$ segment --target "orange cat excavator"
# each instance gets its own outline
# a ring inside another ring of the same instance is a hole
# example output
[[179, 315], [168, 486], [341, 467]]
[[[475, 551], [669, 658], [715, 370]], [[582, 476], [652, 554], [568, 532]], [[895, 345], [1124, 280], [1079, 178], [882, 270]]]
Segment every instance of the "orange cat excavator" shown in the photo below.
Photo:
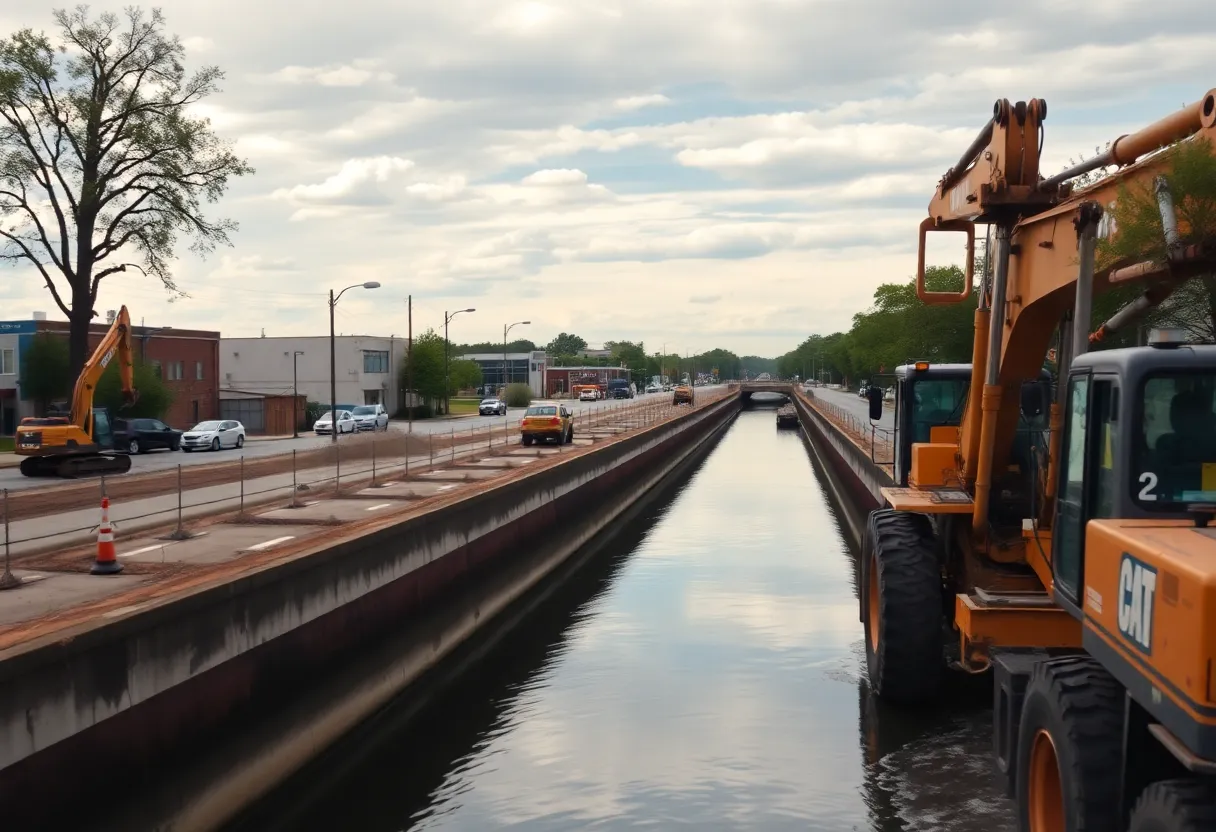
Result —
[[[1179, 223], [1169, 182], [1171, 145], [1216, 140], [1215, 89], [1196, 103], [1112, 144], [1108, 153], [1046, 179], [1038, 171], [1046, 103], [997, 101], [992, 118], [938, 187], [921, 228], [917, 294], [929, 304], [960, 302], [970, 296], [972, 273], [959, 293], [929, 292], [925, 285], [925, 242], [929, 232], [963, 232], [972, 255], [977, 222], [991, 227], [990, 270], [980, 281], [970, 381], [961, 423], [933, 425], [912, 447], [906, 486], [883, 489], [886, 505], [870, 514], [861, 555], [860, 607], [871, 687], [883, 698], [912, 704], [935, 698], [953, 649], [943, 650], [944, 631], [958, 645], [949, 667], [974, 673], [993, 670], [996, 756], [1010, 794], [1016, 796], [1023, 830], [1216, 830], [1216, 532], [1208, 524], [1216, 512], [1216, 346], [1186, 344], [1172, 331], [1154, 332], [1149, 346], [1088, 352], [1089, 345], [1168, 297], [1185, 279], [1216, 268], [1210, 243]], [[1096, 241], [1118, 235], [1109, 215], [1125, 184], [1156, 196], [1168, 257], [1095, 266]], [[1053, 339], [1057, 339], [1058, 378], [1045, 439], [1025, 442], [1026, 383], [1038, 379]], [[1091, 335], [1093, 295], [1135, 281], [1147, 291]], [[1111, 164], [1120, 170], [1075, 193], [1069, 180]]]
[[133, 364], [129, 313], [123, 305], [109, 330], [83, 368], [74, 389], [70, 414], [66, 417], [50, 416], [25, 419], [17, 429], [15, 451], [22, 459], [19, 470], [26, 476], [47, 476], [74, 477], [82, 475], [124, 473], [130, 469], [130, 456], [113, 453], [113, 435], [110, 414], [106, 408], [93, 406], [95, 386], [110, 362], [116, 358], [122, 393], [126, 404], [133, 404], [138, 396], [133, 384]]

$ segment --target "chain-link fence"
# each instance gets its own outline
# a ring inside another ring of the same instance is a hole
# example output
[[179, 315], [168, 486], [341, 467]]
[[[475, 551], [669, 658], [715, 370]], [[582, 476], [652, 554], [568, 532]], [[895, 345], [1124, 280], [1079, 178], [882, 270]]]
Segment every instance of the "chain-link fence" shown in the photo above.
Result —
[[[155, 497], [141, 496], [127, 502], [175, 497], [173, 506], [159, 507], [110, 522], [120, 533], [123, 525], [141, 524], [144, 530], [160, 525], [176, 524], [167, 537], [180, 540], [192, 537], [186, 521], [236, 509], [236, 520], [247, 519], [246, 508], [289, 497], [295, 507], [302, 492], [341, 496], [344, 486], [365, 488], [387, 478], [403, 478], [436, 470], [436, 466], [508, 452], [519, 444], [520, 420], [459, 428], [455, 423], [445, 432], [388, 435], [372, 433], [337, 442], [331, 447], [247, 460], [242, 454], [230, 475], [215, 481], [189, 477], [203, 466], [178, 465], [169, 472], [174, 482], [162, 484]], [[610, 429], [612, 437], [646, 429], [708, 406], [733, 393], [729, 389], [700, 397], [692, 406], [672, 404], [670, 397], [612, 402], [574, 411], [575, 439], [577, 444], [583, 430]], [[13, 515], [11, 508], [8, 488], [2, 493], [5, 569], [0, 575], [0, 589], [20, 586], [20, 580], [13, 577], [10, 566], [13, 546], [28, 550], [21, 555], [45, 552], [44, 544], [98, 530], [96, 523], [13, 537], [9, 522], [51, 517], [64, 511]], [[90, 500], [93, 506], [109, 495], [116, 478], [100, 477]], [[579, 451], [558, 443], [557, 455]], [[162, 471], [139, 476], [166, 478], [166, 472]], [[217, 489], [223, 493], [208, 496]]]

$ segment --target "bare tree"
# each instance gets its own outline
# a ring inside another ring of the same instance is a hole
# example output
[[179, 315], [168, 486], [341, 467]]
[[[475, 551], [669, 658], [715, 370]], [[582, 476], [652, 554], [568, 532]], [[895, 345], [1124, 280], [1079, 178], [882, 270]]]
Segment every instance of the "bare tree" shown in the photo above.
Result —
[[57, 11], [53, 14], [60, 31], [57, 47], [45, 34], [25, 29], [0, 42], [0, 259], [36, 268], [55, 301], [70, 320], [70, 368], [75, 376], [88, 356], [88, 331], [102, 278], [132, 268], [158, 278], [169, 291], [180, 295], [170, 267], [179, 234], [192, 239], [191, 250], [203, 255], [228, 240], [237, 223], [226, 219], [209, 220], [202, 215], [201, 202], [215, 203], [224, 192], [230, 177], [252, 173], [252, 168], [212, 132], [208, 119], [191, 116], [190, 107], [215, 91], [224, 74], [216, 67], [205, 67], [188, 77], [183, 66], [184, 50], [177, 36], [167, 36], [162, 12], [129, 8], [123, 17], [108, 13], [90, 20], [87, 7]]

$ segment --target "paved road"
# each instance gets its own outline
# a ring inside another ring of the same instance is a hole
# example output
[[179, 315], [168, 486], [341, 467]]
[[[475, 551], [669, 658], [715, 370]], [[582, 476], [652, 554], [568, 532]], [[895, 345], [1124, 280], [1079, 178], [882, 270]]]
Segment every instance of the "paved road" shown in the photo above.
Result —
[[[813, 388], [813, 393], [818, 399], [836, 406], [849, 413], [864, 424], [869, 424], [869, 407], [868, 400], [862, 398], [854, 391], [835, 390], [823, 387]], [[884, 402], [883, 418], [876, 424], [881, 428], [892, 429], [894, 424], [894, 402]]]
[[[142, 473], [173, 469], [178, 465], [187, 466], [235, 460], [242, 455], [249, 459], [271, 456], [320, 448], [333, 441], [331, 436], [302, 435], [298, 439], [290, 438], [247, 441], [241, 453], [231, 448], [215, 452], [184, 452], [156, 451], [132, 457], [131, 473]], [[476, 416], [417, 421], [413, 423], [413, 433], [422, 435], [431, 434], [439, 435], [467, 433], [471, 430], [484, 431], [489, 424], [498, 427], [506, 424], [509, 429], [515, 429], [525, 408], [512, 408], [505, 417], [486, 417]], [[576, 414], [576, 421], [594, 411], [597, 415], [606, 410], [671, 397], [670, 392], [638, 396], [631, 400], [611, 400], [596, 402], [571, 402]], [[24, 477], [16, 467], [0, 467], [0, 489], [18, 490], [54, 484], [55, 480]], [[408, 426], [405, 421], [393, 421], [388, 429], [405, 432]], [[351, 438], [348, 434], [339, 437], [339, 441]]]
[[[516, 425], [526, 408], [511, 408], [506, 416], [471, 416], [449, 419], [427, 420], [415, 422], [412, 427], [415, 433], [425, 434], [430, 433], [443, 434], [450, 433], [454, 426], [457, 432], [468, 431], [470, 427], [483, 429], [490, 424], [499, 426], [505, 421], [512, 426]], [[672, 393], [656, 393], [654, 394], [640, 394], [632, 400], [606, 400], [595, 402], [582, 402], [565, 400], [565, 403], [575, 409], [576, 418], [593, 410], [598, 411], [608, 408], [618, 408], [645, 401], [671, 398]], [[395, 421], [391, 424], [404, 430], [407, 423]], [[710, 390], [714, 388], [698, 388], [698, 390]]]
[[[97, 508], [89, 508], [15, 521], [11, 524], [12, 553], [18, 555], [43, 549], [51, 539], [63, 546], [88, 542], [96, 539]], [[137, 531], [172, 522], [178, 503], [177, 492], [120, 502], [111, 506], [110, 516], [117, 526], [123, 539], [129, 539]], [[240, 501], [241, 485], [238, 481], [185, 490], [183, 517], [189, 519], [236, 508]], [[289, 472], [248, 479], [243, 488], [249, 505], [290, 497], [293, 475]], [[215, 453], [158, 452], [135, 457], [133, 468], [159, 462], [161, 468], [187, 462], [236, 460], [240, 455], [232, 449]], [[447, 448], [433, 459], [428, 455], [409, 456], [409, 468], [423, 468], [433, 461], [438, 466], [448, 459], [485, 455], [487, 448], [487, 435], [484, 431], [471, 442], [458, 444], [453, 453]], [[333, 465], [297, 470], [295, 483], [319, 485], [330, 483], [336, 474]], [[309, 442], [311, 447], [330, 441], [328, 437], [249, 442], [244, 449], [246, 457], [268, 445], [281, 451], [284, 446]], [[372, 475], [370, 461], [349, 461], [341, 467], [343, 483], [366, 480]], [[377, 470], [381, 477], [401, 474], [406, 462], [406, 457], [384, 457], [377, 462]], [[496, 430], [492, 439], [495, 449], [514, 448], [519, 444], [518, 434], [510, 431], [505, 439]], [[596, 403], [606, 423], [629, 424], [624, 420], [618, 422], [606, 412], [610, 407], [639, 403], [636, 398], [631, 401]], [[475, 421], [470, 418], [426, 423], [435, 426], [458, 424], [457, 437], [469, 428], [463, 424]], [[48, 480], [23, 478], [17, 471], [18, 485], [26, 487], [30, 484], [47, 485]], [[558, 447], [537, 448], [537, 454], [562, 453]], [[671, 394], [655, 394], [651, 399]], [[576, 443], [582, 444], [583, 439], [576, 436]]]

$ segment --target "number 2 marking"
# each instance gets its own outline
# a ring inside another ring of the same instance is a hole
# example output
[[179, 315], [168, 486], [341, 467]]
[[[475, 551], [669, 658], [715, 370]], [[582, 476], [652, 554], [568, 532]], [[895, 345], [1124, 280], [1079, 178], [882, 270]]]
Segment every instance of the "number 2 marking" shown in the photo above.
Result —
[[1157, 475], [1152, 472], [1145, 472], [1140, 475], [1139, 480], [1144, 486], [1139, 493], [1138, 498], [1145, 501], [1157, 501], [1157, 496], [1151, 492], [1157, 486], [1158, 480]]

